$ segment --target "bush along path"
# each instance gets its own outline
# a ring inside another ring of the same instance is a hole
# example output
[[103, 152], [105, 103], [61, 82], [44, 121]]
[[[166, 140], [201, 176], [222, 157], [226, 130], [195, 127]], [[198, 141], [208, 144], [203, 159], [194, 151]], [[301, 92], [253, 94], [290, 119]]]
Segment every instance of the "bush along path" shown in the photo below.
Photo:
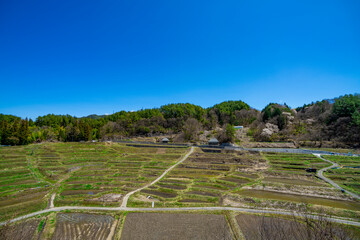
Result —
[[312, 154], [319, 158], [333, 165], [321, 169], [317, 172], [317, 176], [321, 179], [332, 185], [334, 187], [342, 191], [343, 192], [345, 192], [354, 198], [360, 200], [360, 196], [344, 189], [337, 184], [333, 181], [327, 178], [323, 175], [323, 173], [330, 169], [337, 167], [339, 167], [340, 166], [336, 163], [331, 161], [324, 158], [319, 154]]

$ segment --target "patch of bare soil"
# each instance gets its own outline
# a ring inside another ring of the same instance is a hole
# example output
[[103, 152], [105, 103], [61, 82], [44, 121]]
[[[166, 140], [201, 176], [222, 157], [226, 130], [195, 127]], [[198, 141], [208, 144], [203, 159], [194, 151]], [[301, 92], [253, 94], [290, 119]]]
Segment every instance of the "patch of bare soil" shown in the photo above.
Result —
[[224, 195], [226, 196], [222, 197], [220, 202], [221, 202], [223, 206], [241, 207], [247, 207], [250, 205], [255, 203], [255, 201], [253, 199], [245, 197], [241, 197], [237, 195], [232, 195], [228, 194], [230, 195]]
[[110, 193], [112, 194], [107, 194], [100, 196], [101, 197], [86, 200], [86, 201], [90, 201], [107, 202], [117, 202], [121, 201], [121, 200], [123, 196], [122, 194], [114, 194]]
[[196, 199], [183, 199], [177, 202], [190, 203], [207, 203], [207, 201], [200, 200]]
[[147, 196], [147, 197], [143, 195], [139, 195], [135, 198], [138, 200], [145, 202], [158, 202], [159, 200], [150, 196]]
[[153, 190], [141, 190], [141, 192], [154, 195], [159, 196], [165, 198], [173, 198], [177, 196], [177, 194], [173, 193], [164, 192]]
[[295, 144], [292, 142], [245, 142], [241, 144], [243, 147], [250, 148], [296, 148]]
[[161, 186], [163, 188], [175, 189], [180, 190], [186, 189], [188, 187], [185, 185], [176, 185], [164, 184], [160, 184], [162, 185], [158, 185]]
[[240, 184], [248, 183], [250, 181], [244, 178], [243, 178], [227, 177], [225, 178], [219, 178], [222, 180], [231, 182], [235, 183]]
[[112, 216], [104, 215], [91, 214], [75, 213], [59, 213], [57, 216], [57, 220], [56, 227], [53, 239], [92, 239], [96, 240], [101, 239], [105, 239], [109, 236], [114, 219]]
[[160, 213], [129, 213], [126, 218], [121, 237], [122, 240], [133, 239], [141, 240], [144, 239], [154, 239], [158, 240], [163, 239], [175, 239], [179, 240], [186, 239], [206, 239], [210, 240], [215, 239], [233, 239], [227, 223], [223, 215], [197, 214], [182, 214]]
[[192, 191], [185, 193], [187, 194], [191, 194], [204, 196], [217, 197], [219, 194], [214, 193], [210, 192], [198, 191]]
[[67, 190], [63, 191], [60, 195], [62, 196], [71, 195], [84, 195], [88, 194], [89, 195], [93, 195], [101, 192], [101, 190]]
[[165, 154], [166, 153], [166, 149], [164, 148], [157, 148], [156, 154]]
[[38, 226], [39, 224], [39, 220], [31, 220], [17, 224], [9, 226], [5, 226], [0, 228], [0, 239], [19, 240], [31, 240], [35, 234]]
[[333, 188], [313, 186], [301, 185], [288, 185], [284, 186], [280, 184], [269, 184], [269, 183], [266, 185], [258, 185], [254, 187], [244, 187], [244, 189], [248, 189], [263, 190], [275, 192], [279, 193], [299, 195], [324, 198], [338, 200], [353, 200], [350, 196], [342, 194], [341, 192]]

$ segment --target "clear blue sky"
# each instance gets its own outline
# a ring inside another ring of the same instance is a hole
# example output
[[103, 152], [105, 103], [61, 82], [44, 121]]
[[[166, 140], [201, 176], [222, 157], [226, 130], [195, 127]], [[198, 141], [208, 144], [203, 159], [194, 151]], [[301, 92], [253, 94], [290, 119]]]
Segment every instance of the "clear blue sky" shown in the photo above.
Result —
[[314, 101], [360, 91], [360, 2], [356, 0], [248, 1], [239, 0], [227, 1], [174, 0], [130, 1], [118, 0], [88, 1], [22, 1], [0, 1], [0, 113], [11, 114], [32, 118], [49, 113], [74, 115], [103, 114], [115, 111], [157, 107], [164, 104], [178, 102], [188, 102], [207, 107], [226, 100], [242, 100], [260, 110], [269, 102], [285, 102], [293, 108]]

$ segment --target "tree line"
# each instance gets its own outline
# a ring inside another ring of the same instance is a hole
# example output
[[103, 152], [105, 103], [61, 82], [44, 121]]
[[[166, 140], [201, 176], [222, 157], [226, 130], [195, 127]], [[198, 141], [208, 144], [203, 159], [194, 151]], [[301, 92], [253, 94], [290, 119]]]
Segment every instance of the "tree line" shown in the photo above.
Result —
[[248, 105], [241, 101], [229, 101], [217, 105], [211, 108], [205, 109], [197, 105], [186, 103], [170, 104], [159, 107], [161, 108], [145, 109], [132, 112], [122, 111], [109, 115], [100, 117], [93, 115], [87, 117], [79, 118], [68, 115], [59, 115], [49, 114], [44, 116], [40, 116], [34, 121], [31, 119], [22, 119], [16, 116], [0, 114], [0, 141], [2, 145], [21, 145], [34, 142], [49, 141], [84, 141], [106, 139], [118, 139], [136, 136], [148, 136], [160, 134], [175, 133], [183, 132], [186, 120], [194, 121], [202, 128], [210, 128], [219, 123], [219, 118], [222, 123], [226, 123], [233, 121], [240, 121], [233, 115], [244, 109], [251, 109]]
[[[122, 111], [110, 115], [102, 116], [92, 115], [80, 118], [67, 115], [58, 115], [50, 114], [36, 118], [34, 122], [32, 119], [22, 119], [16, 116], [0, 114], [0, 145], [22, 145], [34, 142], [49, 141], [81, 141], [123, 139], [138, 136], [150, 136], [166, 134], [183, 134], [183, 141], [196, 141], [197, 136], [205, 130], [223, 129], [222, 132], [218, 130], [217, 135], [223, 141], [234, 141], [234, 132], [232, 126], [241, 125], [250, 128], [249, 135], [256, 141], [282, 141], [291, 139], [320, 140], [334, 140], [347, 142], [360, 141], [360, 98], [359, 94], [338, 97], [333, 101], [325, 100], [303, 106], [293, 110], [285, 104], [270, 103], [262, 111], [258, 111], [242, 101], [226, 101], [207, 108], [188, 103], [170, 104], [151, 109], [142, 109], [134, 112]], [[267, 123], [277, 127], [279, 131], [266, 138], [261, 134]]]

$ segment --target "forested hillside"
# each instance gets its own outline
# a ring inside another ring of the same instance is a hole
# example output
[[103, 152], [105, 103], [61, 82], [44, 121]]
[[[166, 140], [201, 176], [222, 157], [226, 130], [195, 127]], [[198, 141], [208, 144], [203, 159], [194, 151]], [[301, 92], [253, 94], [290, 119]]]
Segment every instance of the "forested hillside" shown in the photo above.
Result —
[[33, 142], [50, 141], [79, 141], [124, 139], [136, 136], [153, 136], [167, 134], [184, 134], [183, 141], [196, 141], [199, 134], [207, 130], [220, 137], [225, 135], [222, 141], [234, 141], [230, 125], [241, 125], [250, 128], [248, 133], [254, 141], [334, 141], [354, 145], [360, 143], [360, 94], [348, 95], [337, 98], [333, 101], [325, 100], [309, 104], [293, 109], [286, 105], [270, 103], [261, 111], [252, 108], [247, 104], [241, 101], [229, 101], [220, 103], [206, 109], [196, 105], [187, 103], [170, 104], [151, 109], [144, 109], [133, 112], [122, 111], [106, 116], [91, 115], [87, 117], [78, 118], [68, 115], [56, 115], [52, 114], [38, 117], [35, 121], [14, 116], [0, 114], [0, 140], [2, 145], [21, 145]]

